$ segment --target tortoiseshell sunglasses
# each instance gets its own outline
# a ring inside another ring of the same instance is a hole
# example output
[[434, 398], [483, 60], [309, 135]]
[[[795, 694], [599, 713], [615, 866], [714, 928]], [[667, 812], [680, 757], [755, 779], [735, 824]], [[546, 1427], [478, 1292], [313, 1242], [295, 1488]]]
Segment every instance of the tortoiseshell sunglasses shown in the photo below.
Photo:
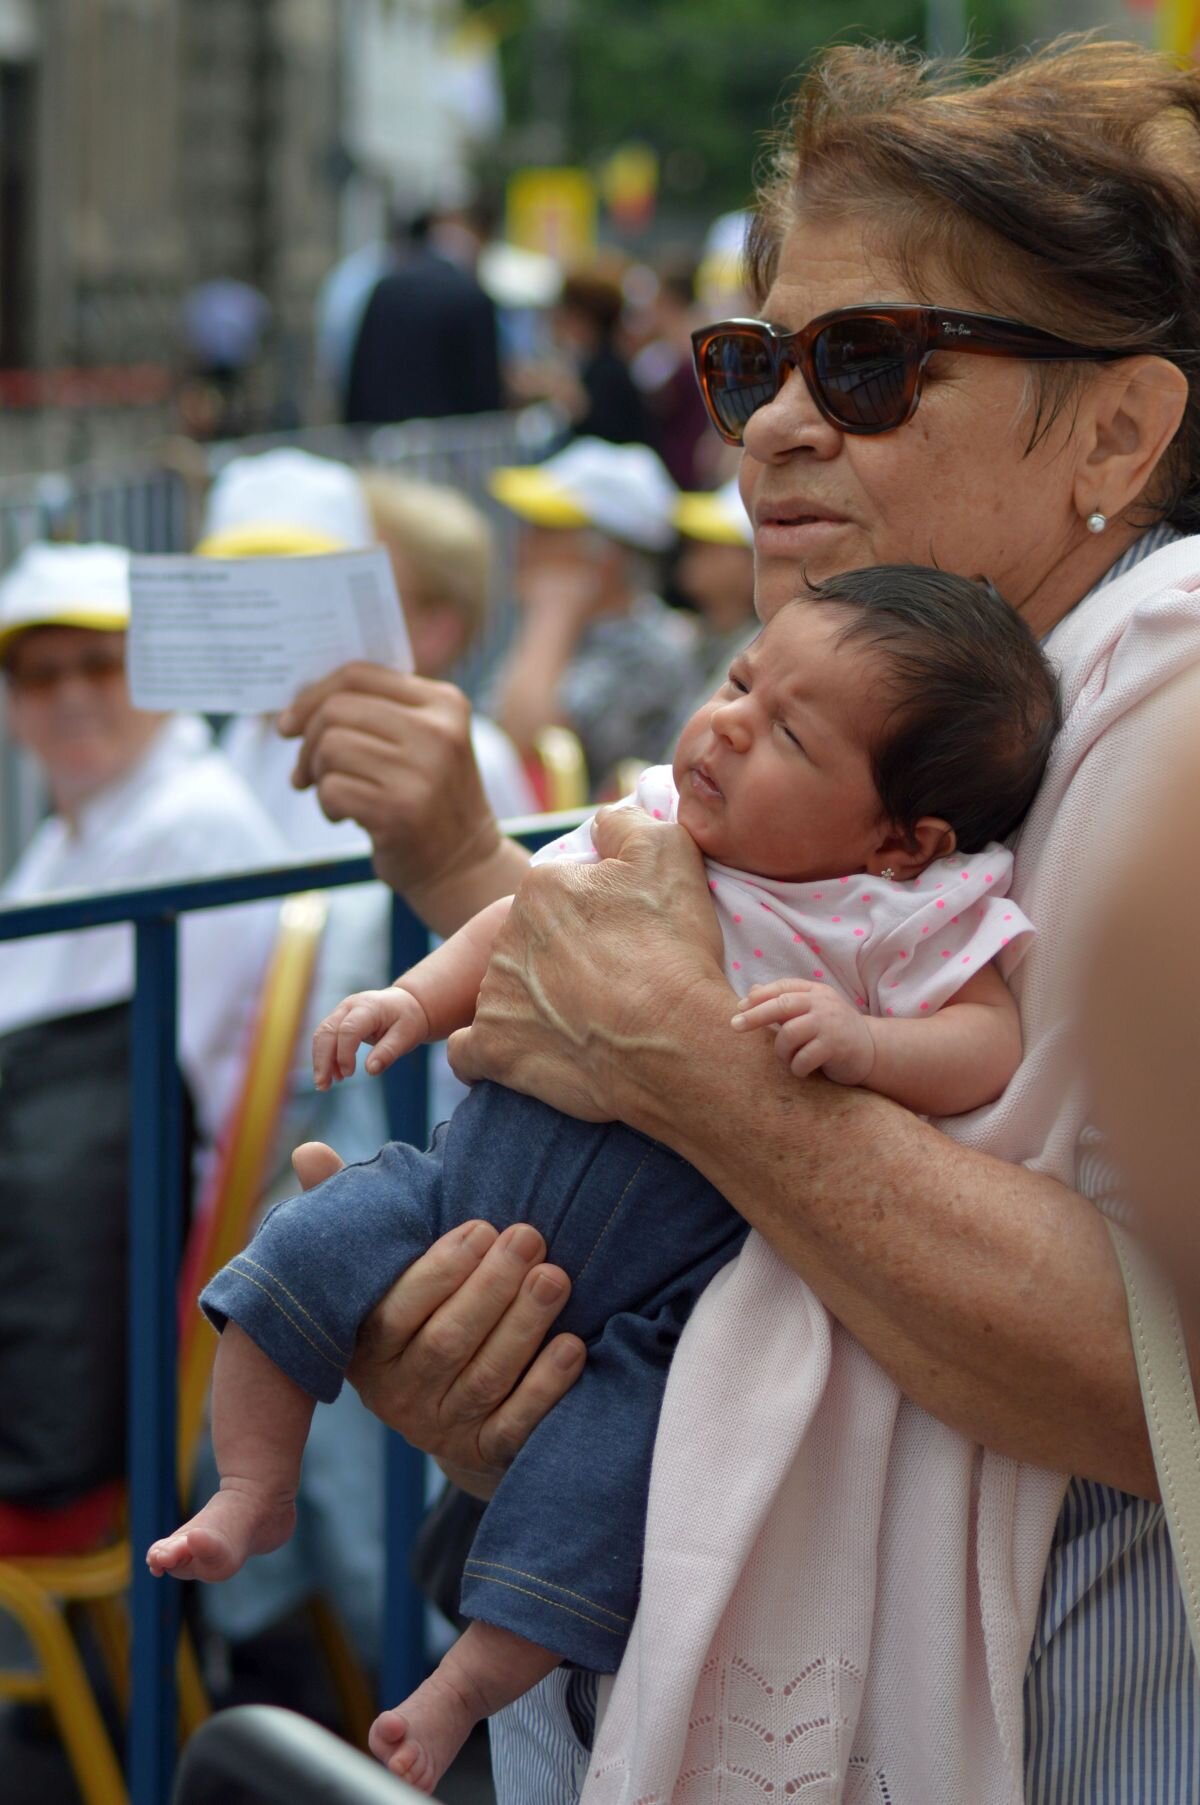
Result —
[[696, 373], [709, 416], [727, 443], [742, 445], [745, 426], [751, 415], [778, 395], [790, 371], [799, 370], [821, 415], [843, 432], [864, 435], [891, 432], [910, 420], [918, 404], [928, 358], [939, 350], [1040, 361], [1109, 361], [1136, 354], [1129, 349], [1107, 350], [1062, 339], [1046, 331], [1005, 318], [911, 303], [850, 306], [823, 314], [795, 333], [758, 320], [733, 319], [695, 330], [692, 335]]

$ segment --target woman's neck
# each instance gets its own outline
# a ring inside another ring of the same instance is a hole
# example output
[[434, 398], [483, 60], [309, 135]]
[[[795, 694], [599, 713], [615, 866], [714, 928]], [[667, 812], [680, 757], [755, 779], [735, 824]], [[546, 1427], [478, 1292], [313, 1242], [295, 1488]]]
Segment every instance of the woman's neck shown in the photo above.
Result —
[[1148, 528], [1144, 525], [1135, 525], [1115, 521], [1103, 534], [1088, 534], [1083, 542], [1072, 547], [1045, 574], [1018, 609], [1033, 634], [1041, 640], [1092, 591], [1111, 568]]

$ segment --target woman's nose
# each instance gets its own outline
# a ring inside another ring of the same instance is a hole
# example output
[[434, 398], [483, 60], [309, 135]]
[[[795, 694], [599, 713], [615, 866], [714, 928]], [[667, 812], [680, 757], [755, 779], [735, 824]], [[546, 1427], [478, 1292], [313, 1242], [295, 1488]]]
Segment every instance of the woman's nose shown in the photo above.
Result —
[[779, 463], [798, 451], [809, 452], [824, 460], [836, 456], [841, 444], [842, 434], [825, 419], [815, 404], [802, 373], [792, 368], [775, 397], [752, 414], [745, 425], [743, 439], [746, 453], [761, 464]]

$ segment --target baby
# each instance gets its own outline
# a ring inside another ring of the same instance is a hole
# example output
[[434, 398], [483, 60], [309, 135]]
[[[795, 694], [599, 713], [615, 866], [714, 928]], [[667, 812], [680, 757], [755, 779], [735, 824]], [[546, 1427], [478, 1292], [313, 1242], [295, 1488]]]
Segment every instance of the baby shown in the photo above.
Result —
[[[726, 683], [685, 727], [673, 767], [647, 771], [633, 800], [657, 818], [679, 821], [703, 852], [737, 1006], [730, 1032], [769, 1029], [789, 1070], [872, 1088], [925, 1115], [956, 1115], [997, 1098], [1022, 1058], [1018, 1012], [994, 960], [1015, 964], [1030, 924], [1005, 894], [1013, 862], [999, 842], [1020, 823], [1039, 785], [1060, 715], [1054, 677], [1031, 636], [994, 590], [933, 571], [901, 566], [850, 573], [783, 609], [732, 666]], [[476, 1721], [517, 1698], [563, 1659], [603, 1672], [618, 1667], [636, 1605], [653, 1440], [672, 1352], [700, 1292], [737, 1251], [748, 1229], [711, 1185], [672, 1152], [622, 1125], [583, 1124], [495, 1084], [477, 1084], [425, 1153], [397, 1144], [270, 1212], [252, 1245], [215, 1278], [200, 1301], [222, 1334], [214, 1375], [213, 1430], [221, 1490], [191, 1521], [148, 1551], [152, 1571], [217, 1581], [290, 1535], [301, 1455], [316, 1399], [336, 1397], [362, 1321], [402, 1271], [448, 1228], [472, 1220], [535, 1223], [574, 1287], [559, 1324], [589, 1343], [585, 1373], [519, 1452], [486, 1511], [465, 1569], [462, 1610], [474, 1621], [434, 1674], [405, 1703], [376, 1720], [370, 1745], [394, 1772], [431, 1791]], [[468, 1022], [509, 899], [492, 905], [389, 989], [349, 997], [317, 1031], [313, 1062], [321, 1086], [353, 1072], [358, 1045], [372, 1043], [369, 1072]], [[594, 859], [587, 824], [538, 856]]]

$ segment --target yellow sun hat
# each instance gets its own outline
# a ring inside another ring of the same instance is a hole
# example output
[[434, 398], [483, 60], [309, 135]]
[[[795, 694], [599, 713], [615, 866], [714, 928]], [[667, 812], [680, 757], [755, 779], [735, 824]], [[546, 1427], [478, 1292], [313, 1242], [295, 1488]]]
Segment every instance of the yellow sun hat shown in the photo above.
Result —
[[675, 512], [675, 525], [682, 536], [705, 542], [753, 547], [753, 528], [740, 494], [737, 479], [733, 478], [718, 490], [707, 492], [685, 492], [680, 495]]
[[209, 491], [197, 555], [222, 558], [309, 555], [364, 548], [376, 541], [361, 480], [349, 466], [298, 450], [282, 449], [233, 459], [220, 472]]
[[67, 626], [99, 631], [125, 631], [130, 614], [128, 550], [101, 542], [82, 545], [38, 542], [27, 547], [0, 581], [0, 657], [18, 634], [37, 626]]
[[660, 552], [668, 549], [675, 537], [673, 518], [678, 492], [659, 456], [642, 444], [619, 445], [593, 437], [583, 437], [539, 465], [497, 468], [488, 481], [491, 494], [529, 524], [555, 528], [591, 527], [625, 543], [647, 551]]

